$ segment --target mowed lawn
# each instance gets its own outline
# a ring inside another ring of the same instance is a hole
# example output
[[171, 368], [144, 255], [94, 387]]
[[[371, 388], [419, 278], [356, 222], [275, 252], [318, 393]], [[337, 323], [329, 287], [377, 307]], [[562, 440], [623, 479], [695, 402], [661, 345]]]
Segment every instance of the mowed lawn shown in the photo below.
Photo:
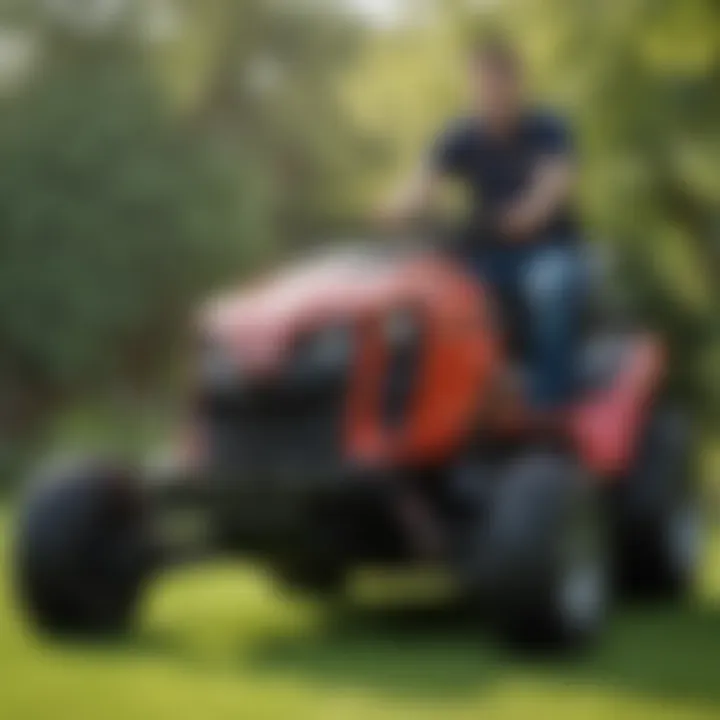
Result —
[[7, 557], [10, 549], [6, 522], [3, 537], [3, 583], [0, 587], [0, 720], [210, 720], [315, 719], [332, 720], [496, 718], [615, 718], [720, 718], [720, 537], [711, 545], [696, 602], [684, 609], [625, 609], [619, 612], [599, 650], [585, 660], [519, 661], [493, 644], [484, 631], [474, 623], [440, 607], [401, 612], [386, 605], [323, 612], [318, 607], [276, 595], [270, 583], [246, 567], [214, 566], [164, 577], [151, 587], [134, 636], [116, 645], [93, 646], [42, 641], [27, 631], [12, 601]]

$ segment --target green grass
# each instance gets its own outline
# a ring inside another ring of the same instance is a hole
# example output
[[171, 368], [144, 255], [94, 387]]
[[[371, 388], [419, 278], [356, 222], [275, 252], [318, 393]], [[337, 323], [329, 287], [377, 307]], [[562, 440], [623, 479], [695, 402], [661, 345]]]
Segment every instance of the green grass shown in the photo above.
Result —
[[[440, 608], [404, 612], [376, 607], [332, 612], [277, 596], [268, 582], [248, 568], [216, 566], [170, 575], [155, 584], [148, 597], [134, 636], [116, 645], [93, 646], [43, 641], [28, 631], [11, 599], [6, 560], [0, 590], [0, 717], [4, 720], [182, 720], [186, 718], [256, 720], [280, 718], [298, 720], [509, 718], [720, 718], [720, 538], [711, 546], [696, 602], [684, 609], [625, 609], [618, 613], [601, 647], [586, 660], [519, 661], [492, 644], [484, 631], [466, 618]], [[3, 558], [10, 547], [5, 536]]]

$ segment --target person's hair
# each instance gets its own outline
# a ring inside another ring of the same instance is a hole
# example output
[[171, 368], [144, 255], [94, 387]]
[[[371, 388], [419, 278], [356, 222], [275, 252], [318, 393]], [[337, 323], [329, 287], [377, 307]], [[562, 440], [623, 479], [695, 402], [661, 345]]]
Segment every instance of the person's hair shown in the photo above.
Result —
[[475, 39], [470, 48], [470, 61], [473, 68], [489, 67], [509, 76], [516, 77], [522, 73], [522, 61], [519, 53], [514, 45], [505, 37], [499, 34], [487, 34], [479, 38]]

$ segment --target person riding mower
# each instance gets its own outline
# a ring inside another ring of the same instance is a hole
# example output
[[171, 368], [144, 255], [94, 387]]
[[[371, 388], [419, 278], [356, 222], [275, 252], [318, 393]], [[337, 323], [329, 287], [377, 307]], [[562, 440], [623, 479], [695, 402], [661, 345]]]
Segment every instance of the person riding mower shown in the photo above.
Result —
[[94, 460], [53, 472], [30, 498], [19, 524], [16, 565], [20, 591], [32, 616], [43, 628], [81, 632], [117, 631], [128, 623], [144, 580], [167, 564], [197, 555], [161, 531], [172, 508], [186, 506], [198, 513], [207, 529], [196, 550], [263, 559], [285, 583], [328, 595], [340, 591], [353, 569], [365, 564], [434, 565], [447, 569], [463, 593], [509, 639], [568, 646], [587, 643], [601, 630], [609, 600], [616, 591], [679, 599], [690, 591], [697, 564], [697, 490], [690, 467], [692, 439], [687, 416], [667, 394], [668, 355], [661, 339], [645, 331], [580, 330], [579, 249], [569, 205], [571, 173], [567, 135], [555, 118], [521, 112], [517, 59], [503, 45], [490, 44], [473, 56], [472, 77], [481, 112], [441, 135], [428, 168], [399, 203], [407, 209], [425, 199], [438, 174], [459, 176], [468, 184], [485, 216], [494, 218], [495, 237], [483, 237], [471, 225], [471, 260], [461, 264], [443, 254], [417, 248], [402, 252], [378, 248], [315, 259], [205, 305], [197, 317], [189, 440], [184, 468], [160, 481], [155, 473]]
[[[690, 592], [697, 565], [697, 488], [690, 470], [691, 438], [686, 415], [666, 394], [667, 354], [661, 339], [643, 331], [588, 331], [578, 369], [578, 393], [550, 436], [536, 434], [520, 362], [511, 353], [506, 323], [489, 288], [448, 258], [429, 251], [376, 249], [336, 253], [310, 260], [255, 285], [208, 302], [195, 317], [196, 345], [191, 409], [182, 471], [161, 480], [156, 473], [93, 459], [51, 471], [33, 490], [19, 520], [15, 560], [18, 587], [30, 616], [45, 630], [83, 633], [117, 632], [128, 625], [144, 582], [168, 564], [216, 553], [261, 559], [285, 583], [321, 594], [339, 593], [353, 569], [368, 564], [403, 566], [434, 564], [448, 570], [464, 594], [508, 639], [568, 646], [587, 643], [601, 630], [610, 598], [616, 591], [678, 599]], [[194, 509], [206, 529], [193, 554], [167, 530], [174, 508]]]

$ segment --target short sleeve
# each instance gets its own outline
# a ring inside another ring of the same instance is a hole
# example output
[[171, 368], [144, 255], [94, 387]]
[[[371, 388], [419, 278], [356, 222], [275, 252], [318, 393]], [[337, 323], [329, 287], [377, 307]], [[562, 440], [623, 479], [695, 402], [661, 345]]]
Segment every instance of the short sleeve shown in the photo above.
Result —
[[557, 116], [546, 115], [536, 118], [533, 134], [535, 150], [538, 155], [547, 156], [572, 156], [574, 152], [574, 144], [571, 132], [566, 122]]
[[468, 149], [469, 137], [466, 126], [461, 123], [454, 123], [438, 134], [431, 146], [428, 160], [431, 169], [441, 175], [456, 176], [462, 176], [467, 168], [469, 151]]

